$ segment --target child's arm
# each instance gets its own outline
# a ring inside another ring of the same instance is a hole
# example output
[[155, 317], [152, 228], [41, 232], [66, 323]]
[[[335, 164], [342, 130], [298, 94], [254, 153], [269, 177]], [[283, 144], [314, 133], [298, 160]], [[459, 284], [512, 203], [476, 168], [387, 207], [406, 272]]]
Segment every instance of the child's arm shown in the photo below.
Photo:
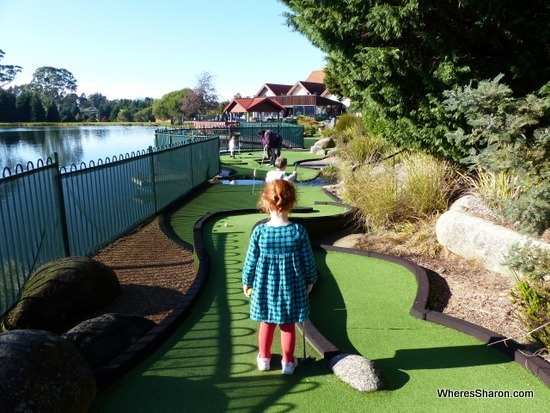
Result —
[[246, 295], [246, 290], [252, 286], [254, 281], [255, 275], [255, 270], [260, 251], [259, 250], [258, 237], [259, 239], [259, 226], [257, 226], [252, 233], [250, 241], [243, 268], [242, 278], [243, 290]]
[[308, 292], [310, 291], [314, 284], [317, 280], [317, 273], [313, 254], [312, 249], [307, 232], [302, 226], [302, 241], [300, 245], [300, 255], [303, 263], [304, 273], [305, 279], [308, 286]]

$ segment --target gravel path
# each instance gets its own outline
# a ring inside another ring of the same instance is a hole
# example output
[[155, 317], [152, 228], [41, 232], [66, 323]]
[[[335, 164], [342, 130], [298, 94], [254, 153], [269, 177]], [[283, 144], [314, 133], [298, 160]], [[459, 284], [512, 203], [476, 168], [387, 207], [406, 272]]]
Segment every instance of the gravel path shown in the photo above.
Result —
[[182, 297], [187, 291], [195, 278], [192, 250], [183, 247], [170, 240], [162, 231], [157, 218], [147, 224], [139, 228], [134, 232], [121, 238], [97, 253], [93, 258], [112, 268], [116, 273], [122, 287], [122, 294], [115, 302], [102, 310], [101, 314], [112, 312], [126, 313], [140, 315], [157, 323], [166, 317], [169, 313], [180, 301]]

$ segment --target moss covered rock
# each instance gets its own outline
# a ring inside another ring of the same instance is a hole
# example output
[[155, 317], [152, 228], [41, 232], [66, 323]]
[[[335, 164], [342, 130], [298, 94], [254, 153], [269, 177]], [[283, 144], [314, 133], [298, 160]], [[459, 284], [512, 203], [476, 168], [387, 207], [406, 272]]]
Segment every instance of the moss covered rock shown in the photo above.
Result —
[[87, 412], [91, 410], [97, 394], [97, 385], [91, 367], [73, 345], [60, 337], [49, 332], [36, 330], [17, 330], [0, 334], [0, 412], [75, 413]]
[[120, 354], [154, 327], [156, 323], [143, 317], [129, 314], [108, 313], [98, 317], [84, 321], [62, 335], [63, 338], [70, 342], [77, 348], [92, 367], [94, 369], [103, 366]]
[[25, 286], [21, 298], [14, 308], [7, 314], [3, 321], [3, 325], [6, 330], [23, 329], [37, 329], [49, 331], [59, 334], [66, 331], [87, 318], [95, 311], [112, 302], [121, 292], [121, 287], [115, 272], [104, 264], [87, 257], [69, 257], [50, 262], [37, 269]]

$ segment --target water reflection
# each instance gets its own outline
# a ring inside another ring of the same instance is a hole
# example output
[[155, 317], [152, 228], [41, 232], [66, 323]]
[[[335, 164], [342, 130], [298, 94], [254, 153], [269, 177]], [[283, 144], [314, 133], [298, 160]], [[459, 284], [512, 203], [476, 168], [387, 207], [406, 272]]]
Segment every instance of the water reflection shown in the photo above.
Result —
[[16, 164], [26, 166], [29, 161], [35, 164], [40, 159], [53, 158], [54, 152], [58, 153], [61, 166], [79, 165], [83, 163], [87, 164], [91, 161], [97, 162], [98, 160], [144, 150], [150, 146], [154, 146], [154, 133], [155, 127], [125, 126], [83, 126], [79, 127], [44, 127], [22, 128], [0, 128], [0, 171], [7, 167], [14, 171]]

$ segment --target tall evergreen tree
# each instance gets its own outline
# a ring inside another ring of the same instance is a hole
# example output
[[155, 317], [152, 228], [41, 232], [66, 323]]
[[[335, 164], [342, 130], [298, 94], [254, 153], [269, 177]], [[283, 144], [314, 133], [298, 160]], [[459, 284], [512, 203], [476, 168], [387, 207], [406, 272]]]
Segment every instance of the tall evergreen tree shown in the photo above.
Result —
[[48, 122], [59, 122], [60, 120], [60, 115], [56, 104], [53, 100], [49, 100], [47, 104], [46, 105], [46, 119], [44, 119]]
[[474, 81], [491, 79], [501, 73], [505, 75], [505, 81], [519, 96], [540, 88], [550, 77], [550, 2], [543, 0], [520, 2], [509, 0], [399, 0], [388, 1], [372, 0], [281, 0], [292, 10], [287, 15], [287, 22], [328, 55], [326, 84], [331, 91], [352, 98], [363, 112], [370, 130], [380, 134], [389, 140], [405, 146], [426, 148], [458, 159], [464, 155], [464, 148], [445, 138], [446, 130], [455, 129], [454, 118], [443, 110], [443, 91]]
[[42, 122], [46, 120], [46, 115], [44, 107], [39, 95], [33, 92], [30, 103], [31, 115], [31, 122]]
[[10, 90], [4, 90], [0, 89], [0, 122], [14, 122], [17, 120], [16, 103], [16, 97], [14, 93]]
[[16, 99], [16, 103], [17, 121], [20, 122], [31, 122], [31, 117], [32, 110], [31, 108], [32, 92], [27, 91], [23, 91]]

